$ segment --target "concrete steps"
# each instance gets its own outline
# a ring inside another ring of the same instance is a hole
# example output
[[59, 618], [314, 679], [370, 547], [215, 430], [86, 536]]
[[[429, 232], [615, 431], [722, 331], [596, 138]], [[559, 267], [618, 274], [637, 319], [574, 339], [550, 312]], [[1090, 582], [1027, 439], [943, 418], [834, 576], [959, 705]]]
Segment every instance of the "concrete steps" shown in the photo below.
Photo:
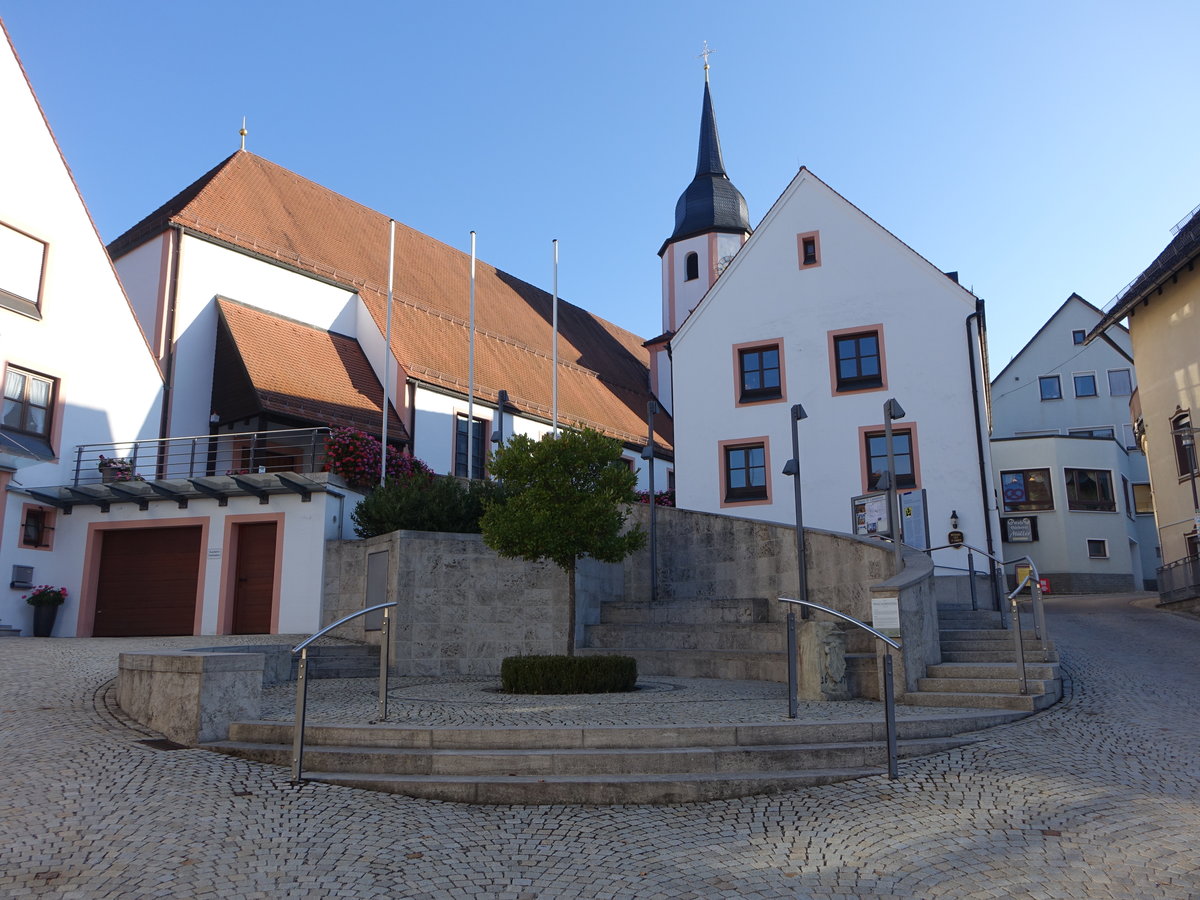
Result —
[[21, 629], [5, 625], [0, 622], [0, 638], [5, 637], [19, 637], [21, 634]]
[[[454, 802], [539, 804], [546, 803], [618, 804], [691, 802], [766, 793], [857, 778], [886, 771], [886, 747], [883, 722], [849, 722], [638, 727], [422, 728], [380, 725], [346, 726], [312, 725], [305, 729], [304, 777], [312, 780]], [[898, 722], [900, 757], [913, 757], [955, 748], [979, 739], [968, 733], [1014, 720], [1018, 712], [938, 715]], [[257, 762], [290, 766], [292, 725], [275, 722], [234, 723], [229, 740], [202, 745], [208, 749]]]
[[1047, 708], [1063, 695], [1057, 653], [1050, 640], [1043, 651], [1033, 630], [1022, 629], [1026, 692], [1021, 692], [1021, 670], [1017, 663], [1013, 632], [1004, 629], [998, 612], [954, 609], [939, 609], [942, 664], [927, 666], [926, 677], [918, 679], [918, 691], [906, 695], [905, 703], [916, 706], [1003, 709], [1031, 712]]
[[769, 621], [770, 603], [766, 598], [730, 598], [722, 599], [603, 602], [600, 609], [600, 623], [587, 627], [585, 646], [576, 650], [581, 655], [616, 654], [634, 657], [640, 674], [684, 677], [787, 682], [786, 629], [782, 623]]

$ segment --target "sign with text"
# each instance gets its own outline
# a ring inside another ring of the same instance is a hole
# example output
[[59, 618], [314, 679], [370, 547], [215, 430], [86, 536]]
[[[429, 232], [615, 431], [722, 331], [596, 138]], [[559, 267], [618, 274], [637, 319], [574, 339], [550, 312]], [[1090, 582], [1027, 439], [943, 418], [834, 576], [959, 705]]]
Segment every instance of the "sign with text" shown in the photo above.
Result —
[[1037, 516], [1013, 516], [1002, 519], [1004, 530], [1004, 541], [1010, 543], [1038, 542]]
[[872, 627], [889, 637], [896, 638], [900, 636], [900, 620], [898, 596], [872, 597]]

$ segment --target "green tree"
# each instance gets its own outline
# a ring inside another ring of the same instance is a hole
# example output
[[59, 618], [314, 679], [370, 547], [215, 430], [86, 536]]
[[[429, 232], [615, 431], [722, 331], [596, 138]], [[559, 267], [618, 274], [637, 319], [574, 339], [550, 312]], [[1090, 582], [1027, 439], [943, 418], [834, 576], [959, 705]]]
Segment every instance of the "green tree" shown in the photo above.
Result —
[[576, 599], [575, 574], [578, 559], [589, 556], [604, 562], [618, 562], [645, 544], [645, 535], [639, 526], [626, 530], [627, 505], [633, 501], [636, 476], [622, 460], [620, 442], [588, 429], [561, 433], [557, 438], [548, 433], [538, 440], [518, 434], [494, 454], [490, 473], [504, 484], [504, 498], [488, 505], [480, 522], [485, 543], [503, 556], [534, 561], [548, 559], [564, 569], [568, 583], [568, 614], [567, 653], [573, 656]]

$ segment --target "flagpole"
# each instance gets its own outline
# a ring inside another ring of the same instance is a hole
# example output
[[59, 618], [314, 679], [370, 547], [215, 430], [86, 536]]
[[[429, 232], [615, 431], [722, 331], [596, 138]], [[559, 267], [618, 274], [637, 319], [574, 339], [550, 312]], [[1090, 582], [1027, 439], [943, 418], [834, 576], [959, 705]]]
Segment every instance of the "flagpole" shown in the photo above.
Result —
[[552, 240], [553, 248], [553, 272], [552, 343], [552, 408], [553, 434], [557, 438], [559, 431], [558, 394], [558, 239]]
[[388, 292], [387, 296], [383, 377], [383, 401], [380, 485], [384, 484], [386, 480], [391, 377], [390, 369], [391, 353], [391, 335], [393, 312], [393, 286], [395, 235], [395, 221], [389, 218], [388, 278], [387, 276]]
[[473, 413], [474, 399], [475, 341], [475, 316], [476, 266], [476, 234], [474, 230], [470, 231], [471, 243], [470, 280], [470, 314], [468, 393], [467, 451], [466, 470], [468, 479], [473, 477], [474, 418]]

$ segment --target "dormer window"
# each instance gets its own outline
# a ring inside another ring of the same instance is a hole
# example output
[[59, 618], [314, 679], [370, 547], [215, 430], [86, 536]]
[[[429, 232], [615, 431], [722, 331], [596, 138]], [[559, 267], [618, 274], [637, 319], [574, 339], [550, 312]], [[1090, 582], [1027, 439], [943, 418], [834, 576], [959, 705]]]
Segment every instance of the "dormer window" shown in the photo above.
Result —
[[685, 257], [685, 281], [690, 281], [698, 279], [699, 275], [699, 261], [697, 252], [688, 252]]

